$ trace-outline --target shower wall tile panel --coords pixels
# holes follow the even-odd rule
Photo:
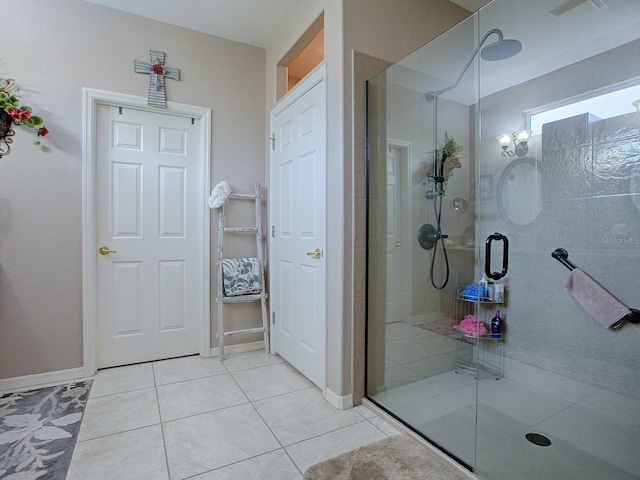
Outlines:
[[[586,145],[591,143],[589,124],[598,118],[590,114],[583,114],[542,125],[542,148],[543,152],[560,151]]]
[[[499,230],[510,238],[509,273],[505,279],[509,305],[506,326],[505,356],[514,361],[530,364],[620,395],[640,399],[640,365],[638,357],[638,329],[636,325],[626,325],[616,332],[606,329],[593,320],[565,289],[569,271],[550,255],[559,246],[567,249],[574,264],[585,271],[625,304],[639,309],[637,268],[640,258],[640,118],[636,112],[602,121],[590,114],[581,115],[544,125],[542,137],[532,139],[528,155],[533,158],[542,177],[543,208],[539,216],[529,225],[514,225],[501,217],[492,197],[481,202],[480,238]],[[522,95],[508,95],[513,102],[503,102],[505,92],[483,98],[482,110],[483,131],[505,132],[505,124],[524,129],[518,122],[524,112],[636,78],[640,73],[637,62],[630,62],[640,51],[640,39],[509,89]],[[481,148],[485,159],[484,172],[492,169],[495,182],[507,165],[495,157],[495,139],[487,135]]]
[[[594,184],[592,192],[594,196],[605,195],[625,195],[630,193],[629,182],[631,178],[640,176],[640,124],[637,113],[627,115],[592,123]]]
[[[538,166],[543,179],[543,198],[544,208],[548,208],[549,204],[558,199],[577,198],[583,198],[589,196],[591,192],[592,176],[592,150],[590,144],[569,148],[544,151],[542,161]]]
[[[640,136],[640,120],[636,112],[629,114],[620,116],[613,118],[605,119],[591,123],[591,136],[594,144],[609,142],[616,142],[627,141]]]

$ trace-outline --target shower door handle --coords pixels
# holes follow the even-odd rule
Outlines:
[[[509,245],[508,238],[504,235],[497,232],[487,237],[485,251],[485,272],[488,277],[494,280],[497,280],[504,277],[507,273],[508,267],[508,255]],[[494,240],[503,242],[503,247],[502,272],[491,272],[491,245]]]

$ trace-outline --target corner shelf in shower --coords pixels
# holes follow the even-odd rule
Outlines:
[[[458,297],[457,297],[459,301],[462,301],[474,304],[498,305],[502,305],[504,304],[504,300],[496,301],[497,300],[486,299],[482,299],[478,300],[477,298],[469,297],[462,295],[459,294]]]
[[[461,372],[472,374],[479,379],[493,376],[497,379],[503,376],[504,340],[502,333],[499,337],[494,337],[491,333],[483,334],[466,333],[455,330],[453,338],[459,342],[456,352],[456,373]],[[491,319],[498,308],[501,312],[503,320],[506,314],[505,299],[498,301],[487,299],[480,300],[467,297],[462,294],[462,289],[458,289],[456,294],[455,309],[455,319],[458,323],[467,315],[473,315],[482,320],[486,327],[490,330]]]

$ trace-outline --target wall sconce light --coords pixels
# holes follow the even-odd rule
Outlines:
[[[639,114],[640,112],[640,99],[639,99],[635,101],[634,100],[633,104]]]
[[[502,155],[511,157],[515,155],[521,157],[526,155],[528,151],[528,143],[531,137],[531,130],[520,130],[522,131],[517,131],[510,135],[506,134],[499,135],[496,138],[502,150]],[[509,150],[509,148],[513,143],[513,150]]]

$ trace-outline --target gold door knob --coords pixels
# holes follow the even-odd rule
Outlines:
[[[315,251],[309,252],[306,253],[306,255],[311,257],[315,259],[320,259],[322,256],[322,251],[318,248],[316,248]]]
[[[117,251],[109,249],[109,247],[105,246],[101,246],[98,251],[102,255],[107,255],[111,253],[117,253]]]

